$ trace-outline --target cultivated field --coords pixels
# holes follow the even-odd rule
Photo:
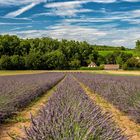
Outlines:
[[[7,76],[0,76],[0,122],[1,120],[0,129],[0,140],[10,140],[11,138],[18,140],[130,140],[140,140],[140,76],[124,76],[108,74],[91,72],[79,72],[69,71],[57,72],[49,72],[36,74]],[[22,115],[23,122],[21,128],[21,120],[13,122],[16,116],[18,118],[19,114],[25,114],[25,119]],[[22,127],[24,126],[28,127],[25,129]],[[31,111],[31,120],[30,117],[30,113]],[[6,134],[10,134],[10,137]]]
[[[81,73],[77,74],[74,74],[78,80],[89,87],[93,92],[98,94],[111,103],[115,106],[122,111],[126,113],[133,119],[137,122],[139,123],[140,121],[140,77],[136,77],[128,76],[130,77],[122,76],[118,76],[102,75],[96,74],[92,75],[87,73]]]
[[[64,75],[63,73],[57,74],[59,73],[45,73],[43,74],[20,75],[14,76],[6,76],[0,77],[0,122],[3,122],[5,119],[13,114],[15,114],[18,110],[22,108],[28,104],[46,91],[52,87],[65,76]]]

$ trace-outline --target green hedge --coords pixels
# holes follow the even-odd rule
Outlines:
[[[134,67],[128,67],[127,70],[140,70],[140,68]]]
[[[96,67],[81,67],[80,70],[103,70],[105,68],[103,66],[100,66]]]

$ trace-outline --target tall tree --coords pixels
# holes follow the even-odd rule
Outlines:
[[[137,40],[136,43],[136,48],[134,48],[138,51],[140,51],[140,40]]]

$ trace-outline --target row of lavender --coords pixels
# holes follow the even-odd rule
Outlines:
[[[30,128],[31,129],[25,129],[25,137],[23,138],[19,137],[15,139],[20,140],[98,140],[128,140],[128,137],[124,136],[122,130],[113,122],[109,113],[103,113],[99,106],[93,103],[80,86],[72,77],[73,76],[68,75],[64,80],[64,81],[59,84],[56,90],[43,109],[40,110],[40,113],[38,117],[34,118],[32,116],[32,124]]]
[[[8,117],[17,112],[17,111],[25,106],[33,100],[44,93],[46,91],[52,87],[64,77],[64,74],[62,73],[45,73],[41,74],[37,74],[25,75],[7,76],[1,76],[0,79],[0,122],[4,121],[6,117]]]
[[[108,101],[114,105],[119,109],[124,112],[128,114],[130,118],[131,118],[135,121],[140,123],[140,77],[132,76],[118,76],[106,75],[102,75],[87,73],[77,73],[73,75],[86,85],[96,93],[101,95],[102,96]]]

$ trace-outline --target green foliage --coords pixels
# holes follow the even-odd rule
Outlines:
[[[121,56],[117,56],[119,57],[116,57],[116,63],[120,65],[121,67],[123,63],[123,58]]]
[[[131,58],[127,60],[125,64],[123,65],[123,69],[124,69],[127,70],[125,69],[132,70],[140,69],[140,60],[135,58],[136,57],[131,57]]]
[[[101,66],[93,67],[80,67],[80,70],[103,70],[104,68],[104,66],[102,64]]]
[[[139,51],[140,51],[140,40],[137,40],[136,45],[136,50]]]
[[[46,68],[51,70],[56,69],[56,70],[63,69],[65,64],[64,58],[65,60],[64,56],[60,51],[56,50],[56,51],[51,52],[45,55],[45,57],[46,63],[45,61]]]
[[[129,49],[123,46],[120,47],[116,46],[109,46],[101,45],[103,46],[99,45],[92,45],[96,50],[104,52],[104,51],[108,52],[106,51],[112,51],[119,50],[117,51],[129,50]]]
[[[136,67],[140,68],[140,60],[139,60],[134,57],[133,57],[129,59],[128,59],[126,63],[127,63],[129,67]]]
[[[18,55],[14,55],[12,56],[11,57],[12,69],[16,70],[20,70],[25,69],[24,65],[25,67],[25,61],[23,57]]]
[[[2,70],[9,69],[17,70],[26,69],[50,69],[48,70],[56,69],[78,69],[81,67],[87,67],[88,65],[91,61],[95,62],[98,66],[102,64],[118,64],[122,67],[127,60],[134,56],[134,52],[140,52],[138,51],[131,50],[122,46],[120,47],[105,46],[93,45],[88,44],[86,41],[82,42],[75,41],[71,40],[70,41],[63,39],[60,41],[56,40],[58,39],[45,38],[25,39],[21,39],[16,36],[4,35],[0,35],[0,69],[4,69]],[[137,41],[137,47],[135,48],[139,48],[139,41]]]
[[[41,62],[41,57],[40,59],[41,55],[39,53],[31,52],[25,57],[25,66],[27,69],[31,69],[36,70],[40,68]]]
[[[86,41],[82,42],[74,41],[69,41],[64,39],[61,41],[56,40],[50,38],[46,38],[26,39],[19,39],[19,38],[15,36],[3,35],[5,36],[0,36],[0,56],[2,55],[6,55],[11,56],[12,65],[13,69],[64,69],[77,69],[81,66],[87,66],[90,61],[94,61],[98,63],[97,60],[99,56],[97,50],[96,52],[93,46],[88,44]],[[10,42],[8,44],[7,40],[8,41]],[[10,46],[14,46],[15,47],[10,47]],[[25,66],[21,66],[21,64],[23,65]]]
[[[122,53],[130,54],[134,56],[138,56],[138,55],[137,51],[136,51],[132,49],[130,50],[114,50],[114,51],[112,50],[107,50],[97,51],[100,53],[98,54],[104,57],[105,57],[109,54],[114,52],[115,51],[118,51]]]
[[[69,64],[70,68],[72,69],[76,69],[80,68],[80,61],[76,59],[72,60]]]
[[[98,51],[99,55],[103,56],[104,57],[105,57],[109,54],[114,52],[109,50],[105,51],[107,50],[101,50],[103,51]]]
[[[12,65],[10,57],[11,56],[3,55],[0,60],[0,69],[3,70],[8,70],[12,69],[12,67],[11,69]]]
[[[3,35],[5,36],[0,36],[0,56],[3,55],[9,55],[10,56],[14,54],[15,52],[16,47],[19,46],[20,40],[17,36],[13,35],[14,36],[7,35]]]
[[[132,54],[123,52],[121,51],[114,51],[113,53],[109,53],[105,58],[106,62],[104,63],[111,64],[119,64],[121,68],[122,66],[126,61],[132,57]]]
[[[124,63],[122,67],[124,71],[125,70],[128,70],[128,66],[127,63]]]

